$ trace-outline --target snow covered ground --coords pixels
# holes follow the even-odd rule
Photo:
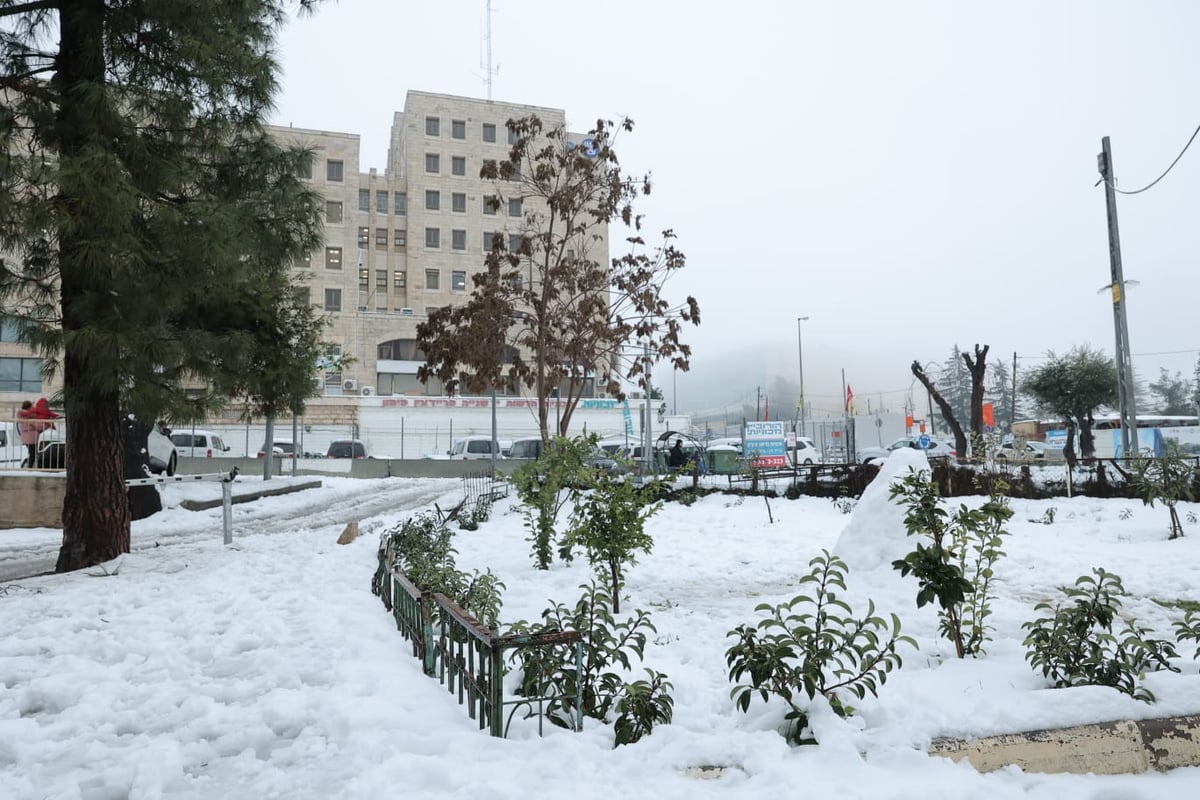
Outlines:
[[[1180,674],[1154,673],[1144,681],[1159,699],[1151,706],[1104,688],[1053,689],[1025,662],[1021,627],[1058,588],[1100,565],[1120,575],[1131,594],[1125,610],[1163,637],[1180,614],[1153,600],[1200,600],[1200,526],[1189,524],[1186,539],[1166,541],[1167,511],[1124,500],[1014,501],[1007,558],[999,563],[994,638],[984,658],[958,661],[937,634],[936,612],[914,607],[915,583],[899,578],[886,561],[910,545],[883,488],[874,485],[851,516],[823,499],[770,500],[771,524],[764,499],[711,495],[689,507],[669,503],[648,525],[656,545],[630,569],[623,610],[648,609],[658,630],[646,649],[644,665],[670,675],[676,718],[637,744],[614,749],[612,728],[587,719],[582,734],[518,723],[507,740],[490,739],[435,679],[427,678],[370,586],[380,531],[434,502],[451,506],[462,495],[458,481],[329,478],[321,488],[235,506],[234,546],[221,545],[220,509],[192,513],[177,507],[184,496],[211,497],[214,487],[196,484],[166,488],[164,513],[134,524],[132,553],[103,569],[0,583],[0,799],[210,798],[527,797],[1129,798],[1194,797],[1200,794],[1200,769],[1109,777],[1025,774],[1013,767],[985,775],[923,751],[934,737],[990,734],[1107,720],[1200,712],[1200,676],[1190,643],[1181,647]],[[747,714],[734,709],[724,656],[733,627],[759,620],[755,605],[790,600],[812,557],[834,547],[852,564],[848,596],[857,611],[872,597],[882,613],[897,612],[920,650],[903,650],[904,667],[845,721],[818,707],[813,715],[821,746],[790,748],[779,733],[784,709],[755,700]],[[477,531],[455,534],[460,569],[491,568],[505,584],[503,620],[534,619],[553,602],[573,604],[590,574],[586,561],[534,570],[519,508],[508,498]],[[57,530],[0,531],[0,555],[17,560],[57,547]],[[347,547],[334,542],[348,520],[359,518],[364,535]],[[694,778],[688,769],[712,766],[714,778]],[[237,490],[254,488],[255,479],[239,479]]]

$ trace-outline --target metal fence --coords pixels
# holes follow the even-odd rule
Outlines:
[[[505,737],[508,726],[504,718],[505,710],[553,699],[546,697],[504,700],[504,658],[508,651],[525,648],[574,647],[577,673],[575,686],[582,687],[583,644],[581,634],[572,631],[529,635],[500,636],[441,593],[422,591],[399,570],[390,567],[392,554],[389,547],[382,549],[373,587],[392,613],[399,631],[411,642],[413,656],[421,660],[424,673],[439,680],[478,723],[480,730],[488,730],[493,737]],[[582,729],[582,696],[576,695],[574,699],[573,730]]]

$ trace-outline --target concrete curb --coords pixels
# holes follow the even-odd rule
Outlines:
[[[321,480],[317,480],[275,488],[266,489],[240,495],[236,495],[231,498],[231,503],[236,504],[250,502],[264,497],[288,494],[322,486]],[[216,499],[203,501],[185,500],[180,503],[180,507],[192,511],[205,510],[222,506],[223,501],[220,497]]]
[[[1152,768],[1161,771],[1179,767],[1200,765],[1200,714],[1156,719],[1118,721],[965,740],[937,739],[930,746],[929,753],[959,761],[966,760],[979,771],[988,772],[1011,764],[1034,773],[1115,774],[1142,773]]]

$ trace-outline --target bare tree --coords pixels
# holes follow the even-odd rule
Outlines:
[[[487,200],[492,209],[521,207],[522,232],[509,238],[496,233],[468,303],[435,310],[416,332],[427,361],[417,371],[422,382],[436,376],[452,394],[461,386],[477,392],[494,382],[515,393],[523,386],[536,396],[539,426],[544,441],[550,437],[549,397],[561,390],[558,435],[566,434],[573,412],[589,388],[623,398],[622,378],[645,387],[650,364],[665,359],[676,369],[687,371],[691,350],[680,338],[684,323],[699,324],[699,307],[693,296],[677,307],[664,298],[665,282],[686,263],[684,254],[674,246],[673,231],[662,231],[662,244],[650,248],[642,236],[642,217],[634,213],[633,202],[651,191],[650,177],[631,178],[622,173],[613,146],[614,131],[632,131],[631,119],[615,124],[601,120],[577,145],[562,126],[546,130],[537,115],[507,122],[515,138],[507,160],[485,163],[480,176],[495,181],[495,194]],[[627,253],[610,259],[607,251],[609,226],[618,222],[625,226]],[[640,344],[647,356],[622,360],[622,348],[628,344]]]
[[[990,345],[979,346],[976,342],[974,346],[975,356],[973,360],[969,353],[963,352],[962,357],[971,376],[970,413],[970,418],[969,422],[971,434],[972,453],[978,454],[982,445],[983,425],[983,402],[985,390],[986,368],[986,358]]]
[[[911,366],[911,371],[916,378],[926,389],[939,408],[946,422],[950,426],[955,438],[955,448],[958,453],[966,454],[967,450],[967,438],[950,405],[938,390],[919,362],[914,360]]]

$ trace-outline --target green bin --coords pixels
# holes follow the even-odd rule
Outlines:
[[[718,445],[707,449],[709,470],[713,474],[721,474],[726,475],[739,473],[739,453],[735,447]]]

